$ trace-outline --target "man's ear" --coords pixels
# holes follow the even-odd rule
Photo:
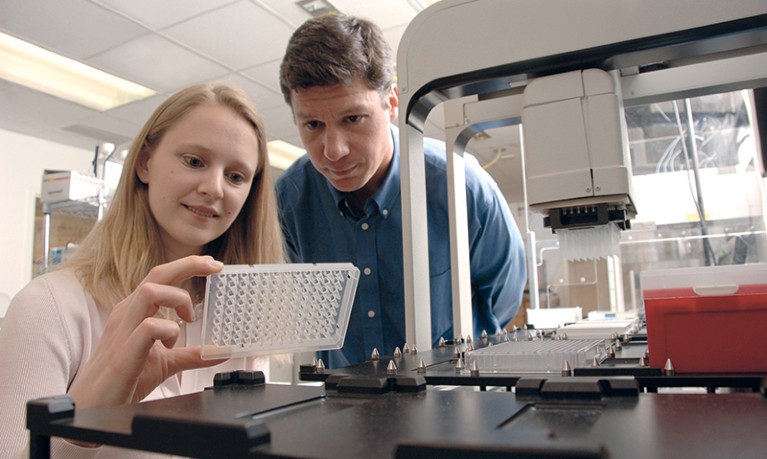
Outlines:
[[[148,164],[150,157],[149,152],[144,146],[139,153],[136,163],[136,174],[140,181],[145,184],[148,184],[149,180],[149,168]]]
[[[396,85],[397,84],[393,84],[389,91],[388,97],[389,111],[390,122],[395,122],[397,118],[398,114],[398,89]]]

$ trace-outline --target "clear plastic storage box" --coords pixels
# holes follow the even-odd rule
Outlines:
[[[208,276],[204,304],[202,358],[212,359],[293,352],[337,349],[342,348],[359,277],[359,270],[350,263],[331,264],[232,265],[225,266],[221,273]]]

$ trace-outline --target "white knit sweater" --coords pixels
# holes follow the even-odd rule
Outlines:
[[[28,457],[29,434],[26,428],[26,402],[32,399],[65,394],[88,360],[102,334],[110,310],[97,307],[93,297],[84,289],[72,270],[60,270],[37,277],[14,297],[0,329],[0,431],[0,458]],[[268,376],[268,358],[250,359],[236,358],[214,367],[184,372],[182,378],[170,377],[144,400],[160,399],[199,391],[212,384],[214,375],[219,372],[244,369],[261,370]],[[111,458],[134,457],[154,457],[147,453],[105,447],[97,448],[81,448],[59,439],[53,439],[51,456],[55,458],[107,457]],[[186,331],[178,341],[188,346],[200,344],[202,318],[198,317],[197,321],[184,327]]]

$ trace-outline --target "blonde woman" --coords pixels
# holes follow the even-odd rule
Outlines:
[[[25,455],[29,436],[24,424],[27,400],[67,393],[79,408],[108,407],[199,391],[211,384],[214,373],[238,369],[267,370],[265,359],[233,359],[226,362],[200,359],[201,302],[205,276],[220,271],[224,264],[282,263],[283,247],[269,165],[263,123],[248,98],[238,89],[225,85],[198,85],[179,91],[158,107],[134,141],[125,162],[120,184],[104,217],[82,243],[78,252],[60,269],[36,278],[13,299],[0,334],[0,453],[14,457]],[[92,445],[77,445],[57,438],[52,443],[53,457],[117,457],[136,453]]]

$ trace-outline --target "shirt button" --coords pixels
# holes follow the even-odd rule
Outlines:
[[[372,271],[369,267],[365,267],[363,271],[365,275],[370,275]]]
[[[374,318],[376,314],[375,313],[373,310],[369,310],[367,314],[369,318]]]
[[[388,209],[384,209],[383,208],[382,213],[384,216],[388,216],[389,212]]]
[[[369,227],[368,223],[362,223],[361,227],[363,230],[367,230]]]

